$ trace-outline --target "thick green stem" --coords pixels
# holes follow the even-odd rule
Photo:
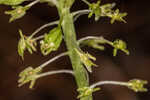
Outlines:
[[[74,25],[73,17],[71,13],[70,12],[71,3],[70,1],[72,0],[59,0],[59,6],[57,6],[57,8],[59,12],[61,22],[62,30],[63,28],[64,37],[66,44],[69,54],[69,55],[72,65],[75,77],[78,88],[87,87],[89,86],[88,76],[86,71],[80,60],[80,59],[76,51],[75,52],[75,48],[79,49],[78,42],[77,42],[75,30]],[[81,100],[92,100],[92,95],[88,96],[86,96],[79,99]],[[70,3],[67,3],[68,2]]]

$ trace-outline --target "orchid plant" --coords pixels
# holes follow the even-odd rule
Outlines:
[[[53,21],[55,22],[50,22],[42,26],[36,30],[29,36],[25,36],[19,28],[20,39],[18,43],[18,53],[24,61],[24,53],[26,50],[30,53],[36,52],[36,46],[40,44],[40,48],[42,55],[46,56],[50,55],[53,51],[57,51],[63,39],[66,44],[67,50],[42,64],[35,68],[31,66],[28,67],[21,72],[20,71],[19,77],[18,84],[19,82],[19,87],[27,83],[30,83],[30,88],[32,88],[37,80],[38,79],[45,76],[62,73],[67,73],[72,75],[75,79],[78,88],[77,90],[79,94],[77,98],[81,100],[93,100],[92,94],[96,91],[102,90],[98,86],[110,84],[114,85],[118,85],[125,86],[132,90],[136,92],[144,92],[148,90],[143,86],[148,83],[146,80],[136,79],[129,80],[128,82],[110,81],[99,81],[91,85],[89,83],[89,73],[92,73],[93,66],[99,66],[94,63],[96,59],[95,57],[87,52],[84,52],[81,47],[86,46],[100,50],[105,50],[104,44],[109,45],[113,47],[113,56],[117,56],[117,51],[119,50],[123,52],[127,55],[130,55],[126,45],[125,41],[119,39],[113,40],[115,41],[110,41],[101,36],[89,36],[82,38],[78,40],[76,38],[76,33],[74,25],[75,22],[81,15],[88,14],[88,18],[95,17],[95,21],[99,20],[103,17],[107,17],[111,19],[110,22],[112,24],[116,21],[125,22],[124,18],[128,13],[121,13],[118,9],[114,9],[116,3],[101,4],[101,0],[97,0],[97,2],[91,2],[87,0],[80,0],[87,5],[87,9],[79,10],[72,13],[70,10],[75,0],[33,0],[35,1],[29,0],[0,0],[0,5],[7,5],[12,7],[12,10],[6,11],[5,10],[5,14],[11,15],[9,22],[12,22],[20,18],[22,18],[31,7],[38,3],[47,3],[51,7],[56,7],[58,11],[59,16],[59,20]],[[63,56],[69,56],[72,66],[73,70],[58,70],[46,72],[42,71],[44,67]],[[38,32],[45,28],[52,26],[56,26],[48,32],[43,35],[39,36],[35,36]],[[25,7],[21,4],[26,2]]]

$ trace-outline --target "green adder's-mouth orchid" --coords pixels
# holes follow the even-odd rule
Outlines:
[[[128,13],[121,13],[120,14],[119,9],[117,9],[112,13],[108,14],[108,17],[112,18],[111,19],[111,24],[112,24],[116,21],[118,21],[126,23],[126,21],[122,18],[128,15],[126,14]]]
[[[114,41],[112,46],[114,47],[113,54],[113,56],[116,56],[117,55],[117,51],[120,50],[124,52],[128,55],[129,55],[129,51],[127,49],[126,43],[122,40],[117,39],[117,40]]]
[[[93,3],[89,5],[89,8],[91,11],[88,16],[88,18],[91,18],[94,13],[95,17],[95,21],[98,21],[101,15],[100,1],[97,1],[97,3]]]
[[[85,66],[89,72],[92,72],[92,66],[97,66],[97,65],[93,63],[90,59],[94,60],[95,62],[96,58],[88,53],[84,53],[83,51],[80,51],[76,49],[75,50],[79,56],[81,60],[81,61]]]
[[[27,49],[32,55],[33,51],[37,51],[36,50],[35,46],[37,45],[35,40],[30,37],[27,37],[23,35],[21,30],[19,30],[19,31],[21,38],[18,43],[18,51],[19,55],[23,58],[21,59],[24,59],[24,51]]]
[[[39,67],[38,67],[34,69],[31,67],[29,67],[27,68],[20,73],[19,75],[20,79],[18,80],[19,86],[18,84],[19,87],[27,83],[31,82],[29,88],[32,88],[34,85],[37,78],[37,75],[41,73],[40,72],[43,70]]]
[[[144,87],[144,84],[145,86],[148,82],[145,80],[133,79],[134,80],[130,80],[128,83],[128,88],[129,88],[136,92],[144,92],[148,91],[147,88]]]
[[[31,7],[25,6],[26,7],[20,6],[14,6],[13,8],[14,10],[5,11],[5,14],[11,15],[11,17],[9,21],[10,22],[11,22],[22,17],[26,14],[26,10],[27,10]]]
[[[100,20],[104,17],[109,18],[112,25],[116,21],[127,23],[124,18],[128,13],[123,13],[118,10],[115,3],[104,3],[108,1],[101,2],[102,0],[64,0],[0,0],[0,4],[11,6],[12,10],[5,11],[5,14],[10,15],[9,23],[23,17],[27,12],[33,6],[37,4],[41,4],[34,8],[30,13],[34,12],[35,9],[40,9],[42,3],[49,4],[46,6],[54,7],[56,8],[58,16],[55,17],[57,20],[51,21],[42,25],[34,31],[28,36],[23,35],[22,31],[19,29],[20,38],[18,44],[18,53],[24,61],[24,54],[26,50],[31,54],[34,52],[38,51],[38,46],[42,55],[38,55],[36,52],[36,57],[40,57],[44,60],[42,56],[47,56],[52,57],[48,60],[43,63],[39,66],[35,68],[30,66],[21,71],[19,75],[18,86],[20,87],[28,83],[29,83],[29,88],[33,88],[34,85],[37,79],[50,75],[59,74],[70,74],[73,76],[77,86],[77,91],[79,94],[76,99],[83,100],[93,100],[93,93],[101,89],[96,86],[107,85],[111,85],[124,86],[136,92],[144,92],[148,90],[144,86],[148,81],[138,79],[134,79],[126,82],[119,81],[105,80],[101,80],[91,85],[91,83],[89,75],[92,74],[93,66],[98,66],[93,62],[97,59],[90,54],[84,51],[88,48],[81,48],[84,46],[92,47],[92,48],[103,51],[105,50],[107,44],[113,48],[113,56],[116,56],[118,51],[122,51],[128,55],[129,55],[129,51],[127,48],[126,42],[122,40],[118,39],[111,41],[106,39],[102,36],[89,36],[83,37],[82,36],[86,34],[78,34],[75,32],[81,32],[76,30],[76,22],[81,15],[88,15],[88,18],[92,18],[93,15],[96,21]],[[43,72],[42,73],[43,69],[52,63],[57,60],[67,55],[70,60],[72,68],[71,70],[62,69]],[[77,10],[75,9],[77,5],[73,3],[80,1],[85,3],[87,8],[83,9]],[[51,55],[53,52],[59,50],[64,52],[55,56]],[[61,46],[64,48],[59,48],[63,40],[64,44]],[[44,30],[45,28],[49,28],[50,31]],[[77,36],[82,37],[78,40]],[[103,23],[105,20],[100,21]],[[97,56],[100,55],[96,52]],[[51,15],[51,12],[47,12]],[[52,17],[48,17],[53,20]],[[61,66],[61,63],[57,63]],[[48,11],[47,9],[43,11]],[[86,28],[85,28],[87,30],[91,30]],[[99,27],[102,28],[104,27]]]

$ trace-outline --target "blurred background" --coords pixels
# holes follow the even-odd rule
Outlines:
[[[86,14],[78,19],[75,24],[78,39],[85,36],[89,35],[96,36],[103,36],[107,39],[112,41],[116,39],[121,39],[127,42],[130,55],[126,56],[123,52],[119,52],[117,56],[115,57],[112,56],[112,52],[113,48],[107,45],[105,52],[86,47],[82,49],[89,52],[97,58],[96,63],[99,67],[94,68],[92,74],[90,74],[90,84],[99,81],[107,80],[122,81],[127,81],[131,79],[138,78],[150,81],[150,17],[150,11],[149,0],[102,0],[102,4],[115,2],[122,13],[123,12],[127,12],[128,16],[125,18],[127,22],[126,24],[118,22],[113,23],[115,24],[110,24],[110,18],[102,18],[97,22],[94,21],[94,18],[88,19]],[[18,85],[17,87],[18,74],[24,69],[29,66],[36,67],[58,54],[66,50],[64,42],[59,49],[58,52],[54,52],[49,55],[45,57],[41,55],[39,48],[37,52],[31,55],[27,52],[25,52],[25,58],[23,62],[17,53],[17,44],[20,37],[17,29],[21,29],[25,35],[29,35],[36,29],[42,25],[55,20],[59,19],[56,8],[49,7],[47,4],[38,4],[31,8],[23,18],[19,19],[12,23],[8,23],[9,16],[4,14],[4,11],[9,10],[11,7],[4,6],[0,6],[0,64],[0,100],[77,100],[76,98],[77,94],[76,89],[77,89],[74,78],[70,75],[63,74],[48,76],[37,80],[37,81],[33,89],[29,89],[27,84],[18,89]],[[107,86],[102,86],[102,90],[97,92],[93,94],[95,100],[150,100],[150,92],[142,93],[136,93],[124,87],[109,85],[105,85]],[[70,62],[68,57],[62,57],[56,61],[46,67],[43,71],[47,72],[46,71],[62,69],[72,69]],[[77,0],[72,9],[72,11],[88,8],[85,4],[79,0]],[[39,35],[49,31],[52,27],[45,29],[39,33]],[[146,87],[150,90],[150,83]],[[90,0],[93,2],[96,0]]]

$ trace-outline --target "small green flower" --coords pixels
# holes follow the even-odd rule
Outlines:
[[[100,1],[101,0],[97,1],[97,3],[93,3],[89,5],[89,8],[91,11],[88,16],[88,18],[91,18],[94,13],[95,15],[95,21],[98,21],[101,15]]]
[[[0,4],[8,5],[13,6],[18,5],[24,2],[24,1],[28,1],[26,0],[0,0]]]
[[[22,58],[23,59],[24,59],[23,55],[24,57],[24,51],[27,49],[32,55],[33,51],[36,51],[35,45],[36,47],[36,41],[33,39],[32,38],[23,36],[22,32],[20,29],[19,31],[21,38],[18,43],[18,53]]]
[[[92,72],[92,68],[90,67],[94,66],[98,66],[97,65],[93,63],[90,59],[95,60],[97,59],[88,53],[85,53],[81,51],[81,53],[79,50],[75,49],[75,50],[79,56],[82,62],[85,66],[89,72]]]
[[[31,67],[29,67],[25,69],[19,74],[20,79],[18,80],[19,86],[18,84],[19,87],[27,83],[31,82],[29,88],[32,88],[34,85],[37,78],[36,76],[40,73],[42,69],[39,67],[34,69]]]
[[[30,9],[29,8],[28,6],[22,7],[24,6],[17,6],[12,8],[15,10],[5,11],[5,14],[11,15],[11,17],[9,21],[10,22],[11,22],[22,17],[26,14],[26,10]]]
[[[146,92],[147,90],[147,88],[144,88],[144,85],[148,83],[146,80],[133,79],[134,80],[130,80],[128,83],[128,88],[129,88],[136,92]]]
[[[62,39],[62,31],[60,27],[58,27],[53,29],[47,34],[45,34],[44,38],[45,39],[40,41],[41,47],[40,46],[41,50],[41,51],[43,55],[47,55],[53,51],[56,51],[59,47],[61,43]]]
[[[111,16],[111,24],[112,24],[116,21],[114,20],[126,23],[126,21],[122,18],[128,15],[126,14],[128,13],[119,13],[119,9],[116,9],[113,13],[108,15],[110,18]]]
[[[113,44],[114,49],[113,52],[113,56],[116,56],[117,55],[117,51],[120,50],[124,52],[128,55],[129,55],[129,51],[127,49],[126,43],[123,41],[118,39],[114,41]]]
[[[77,91],[81,94],[77,97],[78,99],[86,96],[92,95],[92,93],[97,91],[101,89],[99,88],[94,88],[86,87],[82,87],[84,88],[79,88]]]

